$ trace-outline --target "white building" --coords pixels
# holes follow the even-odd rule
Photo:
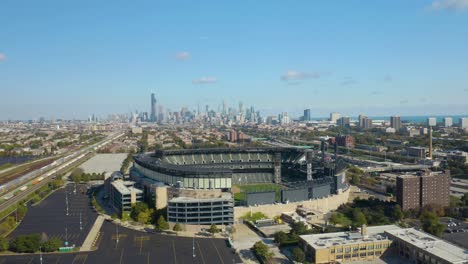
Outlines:
[[[431,127],[435,127],[437,124],[437,119],[435,117],[431,117],[427,119],[427,125]]]
[[[444,121],[444,126],[447,127],[451,127],[453,124],[453,119],[450,117],[445,117],[443,121]]]
[[[342,118],[341,117],[341,113],[336,112],[332,112],[331,114],[330,112],[330,119],[331,123],[335,123],[336,124],[338,119]]]
[[[468,117],[462,117],[464,118],[460,118],[459,122],[460,128],[464,129],[467,128],[468,128]]]

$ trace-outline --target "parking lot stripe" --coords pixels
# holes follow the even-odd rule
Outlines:
[[[206,263],[203,256],[200,245],[198,241],[196,241],[198,247],[198,251],[199,250],[202,261],[204,264]]]
[[[175,247],[175,243],[173,239],[172,242],[174,256],[174,263],[177,264],[176,251]]]
[[[224,262],[215,244],[213,240],[211,240],[211,242],[215,249],[220,260],[222,264],[224,264]]]
[[[123,263],[122,262],[123,255],[124,251],[124,248],[122,248],[120,258],[119,264]]]
[[[61,256],[59,256],[56,261],[55,264],[58,264],[61,258]]]
[[[148,251],[147,258],[147,264],[151,263],[150,262],[150,254]]]
[[[28,262],[28,264],[32,263],[32,262],[34,258],[35,257],[31,257],[31,258]]]

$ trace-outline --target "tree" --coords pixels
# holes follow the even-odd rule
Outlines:
[[[336,225],[340,225],[344,227],[347,227],[351,225],[351,220],[344,215],[343,213],[338,212],[333,214],[332,214],[329,220],[331,224]]]
[[[424,211],[420,216],[420,220],[422,224],[422,227],[424,231],[436,236],[441,237],[445,229],[444,225],[439,223],[439,218],[436,213],[428,211]]]
[[[70,175],[70,178],[75,182],[80,182],[81,180],[82,175],[84,174],[84,170],[81,168],[75,168]]]
[[[466,206],[468,206],[468,193],[465,193],[461,199],[461,202]]]
[[[56,251],[61,247],[63,242],[58,238],[55,237],[48,240],[42,244],[42,248],[41,250],[45,252],[51,252]]]
[[[145,212],[148,210],[148,206],[146,203],[142,202],[137,202],[139,203],[134,204],[131,209],[130,216],[133,220],[138,221],[138,217],[141,212]]]
[[[145,224],[149,222],[150,218],[149,211],[147,210],[145,211],[143,211],[138,214],[137,221],[142,224]]]
[[[10,242],[10,250],[20,253],[33,253],[38,251],[41,245],[40,241],[41,237],[40,234],[33,234],[31,235],[24,235],[16,237],[15,239]]]
[[[173,231],[180,232],[178,231],[182,231],[182,226],[178,223],[176,223],[173,228]]]
[[[274,254],[269,250],[268,246],[261,241],[257,241],[253,246],[252,249],[255,254],[256,255],[260,258],[264,260],[268,260],[273,257]]]
[[[403,212],[402,211],[401,206],[397,204],[394,208],[392,215],[393,217],[396,221],[400,221],[404,216]]]
[[[156,226],[155,226],[157,230],[165,230],[169,229],[169,225],[165,219],[164,216],[161,215],[158,220]]]
[[[215,224],[212,224],[209,229],[208,231],[213,234],[218,233],[219,231],[219,230]]]
[[[288,239],[288,235],[284,232],[283,231],[279,231],[274,234],[274,242],[277,243],[281,244],[285,243]]]
[[[2,252],[8,250],[9,246],[9,240],[6,238],[2,236],[0,236],[0,252]]]
[[[302,222],[293,222],[291,225],[291,233],[295,233],[299,235],[306,234],[308,231],[308,227]]]
[[[365,216],[359,208],[354,208],[352,212],[352,217],[353,215],[352,221],[354,226],[362,226],[363,224],[367,224],[366,216]]]
[[[301,262],[301,263],[305,261],[305,254],[301,248],[299,247],[295,247],[292,252],[292,256],[293,260],[297,262]]]

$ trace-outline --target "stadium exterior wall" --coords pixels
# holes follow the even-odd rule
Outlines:
[[[248,213],[262,212],[266,215],[271,218],[280,215],[284,212],[290,212],[296,210],[297,206],[302,205],[303,207],[318,211],[325,213],[328,213],[329,211],[337,209],[339,206],[348,202],[350,193],[350,188],[338,194],[335,194],[325,198],[298,202],[293,202],[286,204],[275,204],[263,205],[248,207],[234,207],[234,212],[235,220],[238,221],[240,217]]]

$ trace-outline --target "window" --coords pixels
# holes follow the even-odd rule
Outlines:
[[[351,248],[347,247],[346,249],[345,247],[345,252],[348,253],[351,251]]]
[[[369,250],[371,250],[375,247],[372,245],[368,245],[367,248]]]
[[[365,257],[366,255],[365,251],[364,253],[363,251],[361,254],[360,252],[360,257]]]
[[[331,249],[330,252],[332,254],[336,253],[335,252],[335,249]]]
[[[343,249],[341,248],[337,248],[336,251],[338,253],[342,253],[343,251]]]
[[[337,255],[336,258],[338,259],[342,259],[343,256],[341,255]]]
[[[358,246],[354,246],[353,249],[353,251],[358,251],[359,249],[359,247]]]

